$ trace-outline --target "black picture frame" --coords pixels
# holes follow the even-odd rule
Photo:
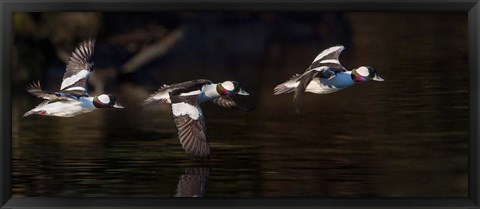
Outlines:
[[[480,30],[480,0],[414,0],[407,1],[389,0],[318,0],[314,1],[308,0],[295,1],[291,0],[282,0],[278,1],[268,0],[245,1],[239,0],[226,1],[216,0],[169,0],[157,1],[147,0],[131,2],[124,0],[105,0],[101,1],[87,0],[62,1],[56,0],[39,0],[35,1],[21,0],[1,0],[0,5],[1,11],[0,20],[1,52],[0,61],[2,68],[1,73],[0,90],[1,142],[0,183],[1,187],[0,204],[1,208],[135,208],[143,207],[152,208],[242,208],[246,207],[265,208],[281,207],[286,208],[308,208],[312,207],[345,208],[355,207],[360,208],[383,207],[396,208],[479,208],[480,195],[479,190],[480,179],[479,170],[479,134],[478,125],[479,90]],[[11,86],[12,12],[90,11],[115,12],[165,11],[169,10],[196,11],[367,11],[455,11],[468,13],[469,65],[470,80],[469,93],[469,149],[468,198],[294,198],[201,198],[197,199],[153,198],[42,198],[12,197],[11,191],[12,119]]]

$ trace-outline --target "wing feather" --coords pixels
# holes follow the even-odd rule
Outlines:
[[[243,111],[251,111],[255,108],[246,108],[239,105],[230,97],[228,96],[222,96],[213,100],[214,103],[224,108],[234,108]]]
[[[195,120],[186,115],[181,116],[174,116],[174,121],[176,125],[178,131],[178,135],[183,148],[189,154],[194,157],[197,157],[203,159],[208,158],[210,154],[210,150],[208,142],[205,133],[205,126],[203,120],[203,116]]]
[[[67,92],[70,94],[81,96],[85,96],[88,95],[87,90],[87,82],[93,68],[93,54],[94,50],[95,40],[91,39],[80,43],[78,47],[72,53],[69,59],[60,89],[61,92]]]
[[[328,68],[337,72],[343,72],[347,70],[340,64],[339,57],[341,53],[345,48],[344,46],[339,45],[337,46],[331,47],[321,52],[314,60],[311,65],[307,68],[306,72],[313,69],[321,67],[328,67]]]
[[[209,158],[210,152],[209,144],[206,137],[205,132],[206,128],[202,112],[195,96],[191,96],[189,97],[171,97],[172,101],[172,110],[174,121],[178,131],[178,136],[181,144],[185,151],[192,156],[203,159]]]
[[[67,94],[56,92],[43,91],[41,88],[40,82],[38,81],[31,84],[27,87],[27,92],[28,92],[37,97],[44,99],[48,101],[52,101],[69,100],[76,100],[75,98]]]
[[[310,70],[312,71],[307,72],[300,77],[299,79],[300,81],[297,87],[295,88],[293,102],[295,108],[298,114],[300,109],[301,103],[301,99],[307,87],[312,80],[319,72],[315,70]]]
[[[189,92],[197,90],[200,90],[204,85],[212,83],[211,82],[211,81],[203,79],[199,79],[197,80],[188,81],[184,82],[170,85],[163,85],[158,91],[153,94],[150,95],[144,102],[144,104],[148,104],[160,101],[161,102],[166,103],[170,103],[171,101],[170,95],[178,95],[182,93]]]

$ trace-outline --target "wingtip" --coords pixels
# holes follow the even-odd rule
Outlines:
[[[85,48],[85,49],[89,50],[88,53],[93,53],[93,49],[95,45],[96,40],[94,39],[96,38],[89,38],[87,39],[86,39],[82,41],[78,44],[77,49]]]
[[[90,38],[89,38],[83,41],[83,44],[88,45],[95,45],[96,41],[97,40],[93,37],[92,37]]]
[[[26,88],[27,90],[32,89],[41,89],[41,85],[39,80],[35,81],[31,83],[28,84]]]
[[[301,107],[300,109],[301,104],[297,101],[294,101],[293,106],[295,110],[296,113],[299,114],[300,114],[300,111]]]
[[[298,89],[295,89],[293,100],[293,105],[297,113],[300,113],[300,107],[302,103],[301,104],[300,94],[298,93]]]

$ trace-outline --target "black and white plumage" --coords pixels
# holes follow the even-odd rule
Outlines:
[[[346,70],[346,68],[342,66],[339,60],[339,57],[345,46],[338,45],[324,50],[313,61],[303,74],[297,74],[285,82],[278,85],[274,88],[274,95],[289,93],[294,93],[293,104],[298,113],[301,103],[301,98],[305,92],[309,92],[317,94],[329,94],[351,86],[358,82],[371,80],[380,81],[384,79],[377,75],[377,72],[374,68],[362,66],[351,71]]]
[[[93,69],[93,56],[95,41],[90,39],[81,43],[75,50],[72,54],[68,61],[61,85],[60,91],[71,95],[82,96],[88,96],[87,89],[87,85],[88,79]]]
[[[210,152],[210,148],[205,133],[206,128],[202,111],[197,100],[196,95],[191,95],[189,96],[172,96],[172,101],[171,105],[173,116],[174,122],[177,128],[179,140],[186,152],[193,156],[201,158],[208,158]]]
[[[93,56],[95,40],[88,40],[79,44],[69,59],[59,92],[52,92],[42,90],[39,82],[30,85],[27,89],[28,92],[37,97],[46,100],[33,109],[25,113],[24,117],[35,114],[40,115],[63,117],[71,117],[83,113],[89,112],[99,108],[123,108],[113,95],[104,94],[93,97],[88,96],[87,85],[88,79],[93,68]]]
[[[175,197],[203,197],[205,194],[205,189],[210,171],[209,167],[197,167],[193,168],[189,168],[185,169],[185,173],[180,176],[176,191]]]
[[[251,110],[240,106],[229,96],[237,94],[242,95],[250,95],[244,91],[236,81],[227,81],[215,84],[208,80],[200,79],[170,85],[165,85],[155,93],[148,97],[144,103],[148,104],[156,102],[171,104],[174,121],[178,131],[178,136],[183,147],[187,153],[194,157],[204,159],[210,157],[210,148],[205,133],[206,128],[203,113],[199,104],[209,101],[213,101],[217,105],[227,108],[233,108],[246,111]]]

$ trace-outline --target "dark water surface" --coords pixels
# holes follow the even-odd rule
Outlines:
[[[204,191],[196,193],[209,197],[291,197],[295,196],[340,197],[358,196],[367,197],[467,197],[468,111],[468,69],[466,15],[455,14],[391,13],[351,13],[345,16],[351,26],[351,45],[341,54],[341,62],[349,69],[363,65],[373,65],[386,82],[366,82],[330,95],[305,94],[301,114],[296,114],[291,103],[293,95],[272,96],[273,87],[296,73],[301,73],[322,49],[310,41],[273,42],[257,64],[240,65],[233,69],[243,86],[252,96],[238,99],[239,103],[249,106],[256,105],[255,111],[248,113],[223,109],[207,102],[203,107],[212,154],[210,161],[191,160],[180,146],[169,107],[157,105],[143,106],[138,105],[153,90],[137,83],[123,83],[113,92],[127,108],[120,110],[99,110],[72,118],[35,117],[21,118],[22,114],[41,102],[18,87],[14,98],[13,127],[13,196],[69,196],[94,197],[143,196],[168,197],[181,195],[185,185],[205,186]],[[216,80],[229,79],[228,75],[211,78]],[[195,62],[190,69],[195,70]]]

